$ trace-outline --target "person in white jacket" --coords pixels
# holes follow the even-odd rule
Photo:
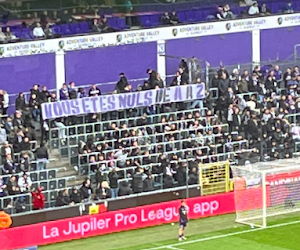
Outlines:
[[[249,8],[248,13],[251,17],[252,16],[259,15],[260,13],[259,9],[258,4],[257,2],[254,2],[252,6]]]
[[[3,98],[4,100],[2,113],[3,115],[7,115],[7,110],[9,106],[9,93],[8,95],[7,91],[4,90],[3,93]]]
[[[30,191],[32,183],[31,178],[25,173],[24,172],[23,176],[19,177],[18,184],[18,185],[20,189],[21,193],[28,192]]]

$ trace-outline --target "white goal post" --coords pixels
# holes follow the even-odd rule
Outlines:
[[[232,171],[234,179],[236,214],[236,222],[259,227],[267,227],[268,221],[268,217],[281,215],[300,211],[300,159],[295,158],[268,162],[264,162],[242,166],[232,166]]]

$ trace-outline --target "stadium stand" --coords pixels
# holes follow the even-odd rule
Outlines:
[[[255,16],[264,16],[272,14],[289,13],[293,13],[300,10],[300,6],[298,1],[291,1],[291,6],[287,5],[287,1],[275,1],[269,0],[256,8],[259,13],[250,13],[251,6],[243,5],[232,2],[190,1],[181,3],[165,4],[153,4],[137,5],[127,10],[125,6],[107,7],[100,7],[96,4],[85,7],[79,6],[67,6],[61,9],[56,9],[61,3],[53,4],[57,1],[50,1],[49,11],[44,10],[48,7],[36,5],[38,1],[27,3],[16,9],[8,4],[6,11],[3,15],[2,19],[5,26],[0,33],[0,42],[3,43],[38,39],[55,38],[63,36],[70,36],[79,34],[96,33],[104,33],[118,31],[128,29],[132,26],[147,28],[152,28],[161,25],[169,25],[202,22],[240,18]],[[11,12],[8,8],[12,8]],[[32,5],[32,10],[29,6]]]
[[[100,114],[93,114],[42,121],[39,111],[41,102],[57,101],[48,90],[42,90],[36,85],[15,103],[16,111],[13,117],[5,116],[1,117],[1,149],[2,175],[0,179],[0,204],[8,213],[20,213],[36,209],[67,205],[93,200],[113,199],[122,196],[193,184],[206,185],[217,181],[224,182],[224,167],[215,164],[228,161],[232,164],[243,164],[294,157],[299,150],[299,123],[300,115],[299,104],[300,74],[297,66],[283,73],[278,65],[266,68],[255,68],[252,73],[234,71],[229,73],[223,65],[220,69],[210,72],[207,95],[203,102],[198,102],[194,108],[190,108],[192,103],[183,103],[163,104],[151,107],[123,110]],[[168,85],[196,84],[187,77],[189,69],[181,65],[177,75]],[[83,98],[82,90],[76,88],[74,83],[69,84],[59,98]],[[138,90],[163,87],[158,77],[155,81],[150,77]],[[116,92],[133,91],[127,80],[122,79],[124,84],[117,83]],[[33,193],[42,188],[44,205],[40,207],[36,206],[36,197]],[[199,184],[199,163],[216,171],[213,176],[202,170]],[[94,95],[101,94],[101,90],[91,93],[88,86],[86,90]],[[39,103],[34,103],[32,96],[38,96]],[[36,146],[47,140],[47,147]],[[35,133],[33,127],[41,132]],[[6,94],[1,92],[0,99]],[[7,113],[3,106],[2,113]],[[31,106],[27,105],[28,100]]]

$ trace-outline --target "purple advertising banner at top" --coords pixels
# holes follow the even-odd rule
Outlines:
[[[50,103],[43,103],[41,107],[43,120],[69,116],[74,116],[82,114],[97,113],[102,113],[110,111],[141,107],[145,107],[163,103],[180,102],[188,101],[198,99],[203,99],[205,96],[205,83],[200,84],[186,85],[145,91],[125,93],[82,98]]]

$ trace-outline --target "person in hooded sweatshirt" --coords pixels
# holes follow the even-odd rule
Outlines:
[[[33,201],[33,210],[39,210],[44,208],[45,204],[45,198],[43,192],[42,194],[43,188],[39,188],[36,190],[34,190],[31,192]]]

